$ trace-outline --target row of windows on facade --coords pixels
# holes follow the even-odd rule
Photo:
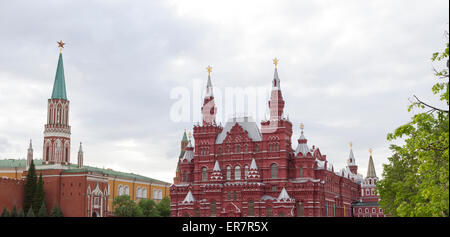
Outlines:
[[[374,196],[375,194],[375,189],[365,189],[366,190],[364,195],[364,189],[363,189],[360,191],[362,192],[362,196],[370,196],[370,195]]]
[[[372,208],[372,213],[377,213],[376,209],[378,208]],[[362,209],[364,208],[358,208],[358,213],[362,213]],[[369,208],[365,208],[365,213],[369,213]],[[382,208],[379,208],[379,213],[382,214],[383,212]]]
[[[329,216],[332,210],[333,216],[336,216],[336,208],[335,204],[329,206],[327,201],[325,204],[325,216]],[[304,216],[304,206],[303,202],[296,203],[297,207],[297,216]],[[255,201],[251,200],[248,203],[248,216],[254,216],[254,202]],[[210,205],[210,215],[214,217],[215,215],[216,217],[216,202],[212,201]],[[272,206],[271,208],[270,206],[265,208],[266,212],[266,216],[269,216],[267,217],[273,216]],[[199,216],[200,214],[199,209],[196,209],[194,215],[195,216]],[[285,216],[284,212],[280,212],[278,216]],[[373,213],[377,213],[374,207],[372,210]],[[347,208],[348,213],[350,213],[351,208]],[[230,199],[230,192],[228,192],[228,199]],[[234,192],[234,199],[236,199],[236,192]],[[368,208],[366,208],[366,213],[368,213]],[[379,209],[381,214],[383,209]],[[359,210],[360,214],[361,212],[361,207]]]
[[[67,107],[64,111],[64,113],[60,113],[62,112],[62,108],[61,105],[58,105],[58,109],[54,108],[50,108],[49,111],[48,116],[48,124],[60,124],[65,123],[63,124],[68,124],[68,112]],[[61,118],[61,114],[65,117]],[[56,114],[56,119],[55,117]]]
[[[271,167],[271,178],[278,178],[278,168],[277,164],[272,164]],[[235,167],[234,175],[234,179],[237,180],[241,180],[242,176],[241,175],[241,168],[239,165]],[[202,176],[201,174],[202,181],[207,181],[208,179],[208,171],[207,167],[203,167],[202,170]],[[231,166],[227,166],[226,169],[226,178],[227,180],[231,180],[231,176],[232,172],[231,170]],[[249,166],[245,164],[244,169],[244,179],[247,179],[249,171]],[[185,182],[189,182],[189,173],[185,171],[183,181]],[[299,167],[299,177],[303,177],[303,167]]]
[[[374,185],[376,183],[376,179],[368,178],[365,183],[369,185]]]
[[[136,198],[140,198],[144,199],[147,198],[147,188],[145,188],[137,187],[136,192]],[[123,195],[129,195],[129,189],[128,185],[119,185],[118,192],[118,196]],[[153,199],[157,200],[161,200],[162,198],[162,190],[160,189],[154,189],[153,192]]]
[[[254,205],[254,201],[250,200],[248,203],[247,215],[250,216],[255,216]],[[300,203],[297,203],[297,216],[304,216],[304,206],[302,202],[298,202]],[[210,205],[210,216],[215,218],[216,214],[216,202],[212,201]],[[265,212],[265,216],[269,217],[273,216],[273,210],[271,206],[265,208],[266,214]],[[196,207],[194,214],[196,217],[200,216],[200,210]],[[279,216],[285,216],[285,212],[281,212],[280,211]],[[187,216],[188,214],[184,215]]]
[[[279,143],[269,143],[268,150],[269,151],[279,151],[280,149],[280,147]],[[200,155],[208,155],[209,153],[209,147],[200,147]],[[233,150],[234,153],[240,153],[241,151],[241,146],[239,145],[234,145]],[[227,153],[231,153],[231,146],[229,145],[227,145],[225,151]],[[248,145],[244,145],[242,152],[249,152],[248,147]],[[259,147],[260,146],[256,145],[255,146],[254,152],[259,152]],[[222,147],[219,147],[218,150],[218,154],[222,154]]]

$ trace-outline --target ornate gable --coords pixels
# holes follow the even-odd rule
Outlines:
[[[240,123],[235,123],[234,125],[228,133],[227,131],[227,134],[224,140],[224,143],[235,143],[250,142],[251,140],[251,138],[249,136],[247,131],[242,128],[239,124]]]

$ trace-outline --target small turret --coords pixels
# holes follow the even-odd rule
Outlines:
[[[349,157],[347,161],[347,165],[352,173],[356,175],[357,173],[358,165],[357,167],[356,163],[352,148],[352,142],[350,142],[350,152]]]
[[[30,138],[29,149],[28,147],[27,158],[27,163],[26,170],[27,168],[27,171],[30,166],[33,159],[33,154],[32,141]]]
[[[78,154],[78,161],[77,166],[78,168],[82,168],[83,166],[83,155],[82,144],[80,141],[80,144]]]

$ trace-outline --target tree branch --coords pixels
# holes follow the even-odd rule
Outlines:
[[[416,100],[421,104],[430,108],[434,110],[437,110],[443,112],[449,113],[449,110],[440,109],[427,104],[418,99],[415,95],[413,95]]]

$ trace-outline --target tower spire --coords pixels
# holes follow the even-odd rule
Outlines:
[[[214,100],[213,89],[211,81],[211,76],[212,68],[209,64],[206,68],[208,73],[208,78],[206,88],[206,93],[204,98],[204,102],[202,108],[203,125],[210,125],[215,124],[216,114],[216,109]]]
[[[280,80],[278,76],[277,67],[279,60],[276,58],[273,59],[273,64],[275,65],[274,72],[274,77],[272,83],[272,88],[271,95],[269,103],[270,115],[270,120],[280,120],[282,115],[283,115],[284,105],[285,103],[282,96],[280,85]]]
[[[62,41],[58,42],[58,47],[60,48],[60,52],[59,56],[57,69],[54,82],[52,94],[51,98],[54,99],[62,99],[67,100],[66,89],[64,71],[62,55],[62,50],[64,47],[65,42],[64,44]]]
[[[30,138],[29,149],[28,147],[27,158],[27,170],[30,167],[31,163],[31,162],[33,159],[33,154],[32,141]]]
[[[350,150],[349,157],[347,161],[347,164],[349,168],[352,173],[357,174],[357,170],[358,166],[356,165],[356,161],[353,153],[352,146],[353,145],[351,141],[350,143]]]
[[[373,160],[372,155],[372,149],[369,150],[370,154],[369,162],[368,166],[367,175],[366,177],[375,178],[377,177],[376,174]]]
[[[82,144],[80,141],[80,144],[78,154],[78,164],[77,162],[78,168],[82,168],[83,166],[83,155]]]

